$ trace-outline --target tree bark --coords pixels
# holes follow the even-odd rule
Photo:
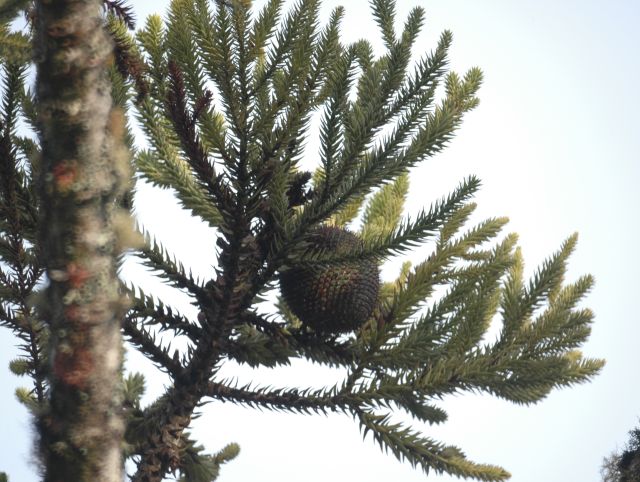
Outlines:
[[[122,444],[124,428],[121,406],[121,382],[122,344],[120,329],[125,304],[119,289],[117,274],[118,237],[115,229],[117,213],[116,201],[122,193],[127,179],[128,153],[123,142],[125,123],[123,110],[113,107],[108,70],[113,61],[111,40],[103,28],[102,0],[37,0],[35,17],[37,80],[37,93],[42,151],[42,162],[39,188],[42,202],[40,241],[49,282],[41,307],[42,315],[51,325],[49,378],[50,384],[49,408],[39,419],[40,445],[46,482],[96,481],[119,482],[123,480]]]

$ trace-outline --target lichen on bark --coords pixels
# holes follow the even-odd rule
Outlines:
[[[124,424],[122,416],[120,375],[122,359],[121,321],[125,308],[117,276],[118,240],[114,221],[117,217],[117,199],[123,194],[127,178],[128,155],[123,139],[125,121],[123,111],[113,105],[108,70],[113,61],[111,40],[104,29],[100,0],[38,0],[35,12],[35,56],[37,67],[37,94],[39,109],[39,126],[42,148],[42,167],[39,188],[42,204],[40,241],[49,282],[40,311],[52,330],[49,374],[50,388],[49,408],[39,419],[40,447],[46,482],[87,481],[121,482],[123,478],[122,443]]]

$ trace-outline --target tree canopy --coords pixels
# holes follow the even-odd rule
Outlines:
[[[442,473],[488,481],[506,480],[510,474],[502,467],[470,461],[460,448],[425,436],[424,425],[444,423],[448,416],[438,402],[448,393],[485,392],[521,405],[539,402],[553,389],[584,382],[598,373],[604,361],[584,357],[578,349],[589,336],[594,313],[579,304],[594,284],[589,274],[567,284],[565,267],[578,239],[574,233],[526,280],[516,234],[502,234],[508,219],[499,216],[471,224],[480,181],[472,175],[413,217],[402,215],[412,167],[446,148],[467,113],[476,107],[483,74],[475,67],[460,75],[447,68],[452,33],[444,31],[434,49],[412,63],[412,50],[424,22],[424,9],[415,7],[397,31],[394,0],[370,1],[386,50],[378,56],[368,40],[343,45],[339,36],[344,9],[335,8],[325,26],[319,22],[320,0],[299,0],[286,12],[282,0],[269,0],[258,10],[250,0],[173,0],[165,19],[153,14],[134,32],[133,10],[118,0],[104,0],[101,22],[113,41],[112,62],[103,63],[110,97],[110,119],[96,135],[114,136],[127,145],[134,179],[127,188],[127,166],[113,162],[113,171],[98,171],[94,180],[61,152],[89,129],[68,127],[79,118],[52,116],[48,110],[73,101],[74,69],[63,70],[66,97],[47,108],[45,86],[36,92],[27,84],[31,33],[11,31],[8,21],[23,8],[46,40],[56,32],[60,49],[77,46],[45,21],[47,16],[27,2],[9,2],[2,8],[4,27],[0,34],[2,69],[0,208],[0,323],[17,335],[24,354],[10,365],[13,372],[31,377],[34,385],[17,393],[40,423],[42,460],[67,460],[71,471],[87,452],[77,439],[56,440],[56,421],[75,414],[53,403],[57,387],[80,387],[75,363],[82,352],[65,338],[81,331],[85,319],[72,309],[68,292],[93,293],[100,280],[93,263],[52,265],[50,255],[84,232],[75,224],[58,239],[37,235],[62,224],[50,211],[66,198],[69,213],[98,199],[104,211],[62,219],[72,224],[82,219],[93,228],[108,226],[98,253],[115,261],[124,249],[168,285],[188,296],[199,312],[193,319],[134,282],[118,288],[128,305],[114,301],[125,339],[172,379],[164,394],[146,407],[140,403],[145,381],[139,373],[122,374],[123,457],[136,463],[132,481],[159,481],[173,471],[186,482],[214,481],[222,465],[239,452],[233,443],[211,456],[187,431],[202,402],[214,399],[260,408],[305,413],[350,413],[365,434],[385,450],[427,473]],[[217,233],[215,276],[201,280],[167,251],[150,229],[136,241],[126,223],[136,197],[134,180],[173,191],[181,206]],[[219,375],[220,366],[230,361],[267,368],[286,365],[296,358],[342,367],[347,375],[322,388],[238,384]],[[378,265],[394,256],[406,260],[395,279],[379,281]],[[411,248],[430,243],[432,253],[423,261],[406,261]],[[319,153],[305,150],[308,137],[319,136]],[[303,171],[301,160],[310,155],[317,161],[313,171]],[[133,125],[142,129],[144,143],[133,137]],[[309,128],[314,115],[320,118],[319,133]],[[496,339],[486,336],[491,325],[500,327]],[[397,413],[410,415],[414,423],[398,422]],[[101,154],[124,158],[101,145]],[[72,59],[51,50],[53,60]],[[37,134],[22,133],[21,122]],[[55,289],[68,294],[52,298]]]

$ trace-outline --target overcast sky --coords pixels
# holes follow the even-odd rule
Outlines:
[[[416,55],[432,49],[442,29],[452,29],[455,41],[450,55],[452,68],[461,72],[472,66],[482,67],[486,80],[480,92],[481,106],[468,116],[450,148],[413,170],[407,212],[414,212],[453,189],[466,175],[477,174],[484,184],[477,198],[479,218],[505,215],[511,219],[508,229],[519,233],[529,273],[571,233],[580,232],[579,246],[570,263],[569,281],[590,271],[598,284],[585,303],[597,313],[593,333],[583,351],[589,356],[607,358],[607,367],[592,383],[554,392],[544,402],[532,407],[520,407],[486,396],[462,395],[447,398],[440,404],[450,415],[444,426],[424,428],[428,436],[460,446],[472,460],[502,465],[512,473],[514,482],[597,482],[602,457],[621,446],[640,415],[640,387],[638,380],[640,326],[638,322],[639,224],[636,209],[640,204],[639,135],[637,117],[640,108],[639,3],[635,1],[466,0],[398,0],[399,26],[412,6],[422,5],[428,14],[424,32],[417,43]],[[426,480],[423,473],[382,453],[369,438],[363,442],[356,423],[347,416],[307,416],[261,412],[219,403],[206,404],[192,431],[213,452],[232,440],[241,444],[241,456],[223,468],[219,482],[258,480],[265,482],[324,481],[410,482]],[[140,220],[198,272],[207,273],[213,261],[213,234],[178,212],[170,196],[141,188],[137,205]],[[8,472],[12,482],[37,481],[30,459],[31,429],[25,410],[14,401],[12,387],[27,383],[0,369],[0,411],[4,436],[0,438],[0,469]],[[223,373],[265,384],[319,386],[339,380],[339,373],[300,363],[285,371],[256,373],[229,367]],[[345,42],[365,37],[380,47],[379,34],[371,19],[367,0],[324,0],[323,19],[338,4],[347,7],[343,28]],[[129,367],[148,372],[149,400],[161,393],[165,380],[130,352]],[[168,1],[138,0],[134,6],[140,20],[153,11],[162,13]],[[17,354],[7,330],[0,332],[0,368]],[[392,277],[397,264],[385,268],[383,274]],[[448,481],[454,478],[430,476],[427,480]]]

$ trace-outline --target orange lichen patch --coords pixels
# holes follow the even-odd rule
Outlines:
[[[58,191],[67,193],[77,178],[78,172],[76,160],[70,161],[63,161],[53,167],[53,174]]]
[[[78,305],[74,304],[65,307],[64,313],[66,318],[70,320],[76,320],[80,317],[81,310]]]
[[[53,364],[53,371],[55,376],[61,381],[67,385],[83,390],[88,386],[89,378],[93,371],[93,359],[89,350],[80,349],[76,349],[71,351],[58,351],[55,356]]]
[[[70,262],[67,266],[68,281],[72,288],[78,288],[82,286],[86,280],[92,276],[92,273],[74,262]]]

